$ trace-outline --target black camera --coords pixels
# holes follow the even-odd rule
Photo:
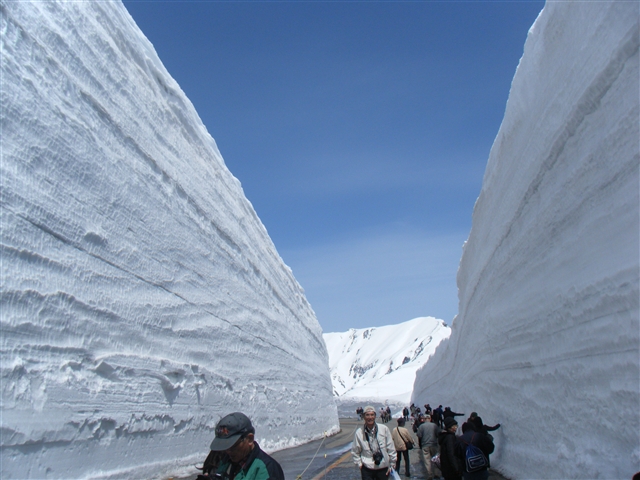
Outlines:
[[[380,451],[376,451],[375,453],[374,451],[372,458],[373,456],[374,463],[376,466],[380,465],[380,464],[383,459],[383,455]]]

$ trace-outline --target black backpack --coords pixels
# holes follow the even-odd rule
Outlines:
[[[464,452],[464,459],[466,472],[475,472],[486,468],[489,466],[487,457],[484,454],[480,449],[472,444],[475,434],[471,438],[471,443],[467,443],[463,438],[462,441],[466,444],[466,448]]]

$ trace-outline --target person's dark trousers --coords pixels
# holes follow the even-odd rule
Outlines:
[[[387,474],[388,468],[376,469],[377,470],[367,468],[364,465],[361,469],[361,480],[388,480],[389,476]]]
[[[403,451],[396,451],[397,455],[397,459],[395,469],[398,473],[400,470],[402,457],[404,456],[405,464],[405,474],[406,476],[410,476],[410,472],[409,451],[407,450]]]

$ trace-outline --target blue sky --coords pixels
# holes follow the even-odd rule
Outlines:
[[[469,234],[474,203],[479,193],[489,152],[502,120],[510,86],[530,27],[543,7],[543,1],[444,1],[276,2],[146,1],[126,0],[125,5],[194,106],[216,142],[230,171],[238,178],[285,262],[291,267],[326,332],[400,323],[419,316],[434,316],[450,323],[458,310],[456,275],[463,244]]]

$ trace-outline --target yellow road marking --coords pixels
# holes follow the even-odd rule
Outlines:
[[[312,480],[320,480],[325,476],[327,472],[338,466],[338,465],[346,460],[351,456],[351,452],[349,451],[344,454],[338,459],[334,462],[321,473],[314,477]]]

